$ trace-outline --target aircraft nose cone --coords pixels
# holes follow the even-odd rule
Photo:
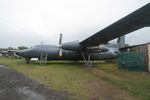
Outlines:
[[[23,51],[17,51],[16,54],[20,56],[24,56],[25,52]]]
[[[16,54],[20,56],[21,52],[19,51],[17,51]]]
[[[14,54],[18,55],[20,53],[18,51]]]

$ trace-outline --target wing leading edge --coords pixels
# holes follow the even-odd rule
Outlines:
[[[150,3],[148,3],[148,4],[137,10],[123,18],[107,27],[100,31],[88,38],[80,42],[80,44],[86,47],[91,46],[98,46],[99,44],[103,44],[111,40],[124,35],[129,33],[135,31],[144,27],[150,26]]]

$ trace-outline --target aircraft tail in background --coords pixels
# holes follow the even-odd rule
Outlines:
[[[119,45],[118,44],[119,48],[121,48],[125,47],[125,35],[120,37],[119,37],[117,41],[117,42]]]

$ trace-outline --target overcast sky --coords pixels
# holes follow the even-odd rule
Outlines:
[[[59,34],[63,32],[63,42],[71,41],[76,40],[82,41],[83,40],[106,27],[114,22],[127,15],[146,4],[149,3],[149,0],[0,0],[0,48],[9,47],[16,47],[24,45],[30,47],[34,45],[40,44],[41,40],[45,44],[58,44]],[[138,44],[143,43],[150,42],[150,27],[148,28],[144,28],[135,32],[131,33],[126,36],[126,42],[130,44]]]

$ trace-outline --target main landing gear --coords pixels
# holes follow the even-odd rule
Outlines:
[[[81,51],[81,54],[85,62],[85,66],[89,68],[91,68],[93,64],[91,60],[91,54],[90,53],[86,54],[86,53]],[[87,54],[87,59],[86,57]]]

